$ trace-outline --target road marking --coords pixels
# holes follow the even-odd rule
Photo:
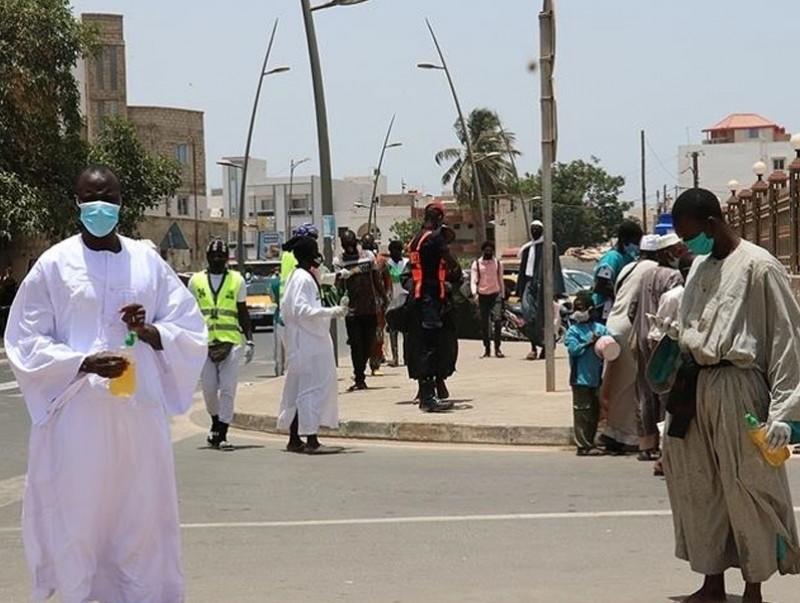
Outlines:
[[[0,383],[0,392],[5,391],[13,390],[18,388],[19,387],[17,382],[15,381],[9,381],[11,382],[6,382]]]
[[[532,513],[488,515],[430,516],[379,518],[364,518],[317,520],[211,523],[185,523],[180,525],[183,530],[205,529],[236,529],[353,526],[413,524],[448,523],[475,523],[504,521],[569,520],[573,519],[622,518],[639,518],[666,517],[672,515],[670,510],[631,510],[625,511],[574,512]],[[20,527],[1,527],[0,534],[20,532]],[[795,513],[800,513],[800,507],[794,507]]]

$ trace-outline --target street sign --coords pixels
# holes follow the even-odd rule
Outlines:
[[[336,229],[336,225],[335,216],[331,215],[322,215],[323,225],[323,237],[333,239],[335,236]]]
[[[274,231],[259,231],[258,258],[262,260],[278,259],[281,255],[283,238],[281,233]]]

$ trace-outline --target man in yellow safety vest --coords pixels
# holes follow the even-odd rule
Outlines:
[[[189,287],[197,301],[208,328],[208,355],[201,376],[202,389],[206,407],[212,422],[207,441],[211,448],[228,450],[233,448],[227,441],[228,427],[233,418],[234,402],[238,381],[238,364],[242,351],[242,333],[246,339],[245,362],[249,363],[253,359],[254,347],[251,324],[246,304],[246,287],[244,279],[239,272],[227,268],[229,251],[227,243],[220,239],[213,239],[209,244],[207,250],[208,269],[194,274],[190,280]]]

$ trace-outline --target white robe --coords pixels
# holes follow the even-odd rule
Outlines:
[[[318,285],[313,276],[303,269],[297,269],[292,274],[287,284],[281,308],[285,326],[284,340],[286,352],[286,374],[277,425],[281,429],[288,429],[297,414],[299,425],[299,435],[316,435],[320,426],[338,428],[337,376],[333,344],[330,334],[330,321],[334,314],[334,309],[322,307]]]
[[[27,479],[23,505],[23,541],[33,580],[33,598],[44,599],[58,591],[63,603],[80,603],[91,600],[113,603],[179,603],[184,600],[176,487],[167,413],[187,412],[206,354],[207,331],[195,300],[170,268],[154,251],[137,241],[121,237],[122,249],[119,253],[91,251],[77,235],[50,248],[39,259],[22,284],[12,306],[5,341],[7,356],[32,418]],[[141,341],[133,346],[137,380],[135,394],[127,399],[110,395],[107,379],[78,372],[86,355],[120,349],[127,331],[118,310],[127,303],[141,303],[147,311],[146,320],[159,330],[164,351],[157,351]]]

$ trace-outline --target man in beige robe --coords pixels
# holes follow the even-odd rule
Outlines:
[[[696,390],[696,408],[683,435],[673,430],[676,416],[671,414],[663,461],[674,519],[677,557],[689,561],[691,568],[706,577],[702,588],[685,600],[689,603],[725,602],[724,570],[739,567],[746,582],[743,603],[761,603],[761,583],[775,573],[800,574],[800,554],[792,504],[785,468],[770,466],[748,436],[744,415],[751,412],[767,425],[769,446],[776,449],[788,444],[791,428],[788,423],[800,419],[797,387],[800,380],[800,310],[791,292],[784,267],[765,250],[740,239],[724,221],[716,195],[703,189],[689,189],[678,198],[672,211],[677,233],[697,256],[686,284],[679,315],[680,345],[699,367],[696,387],[685,388],[682,396],[688,400]]]
[[[606,365],[600,392],[602,410],[601,417],[607,420],[601,440],[607,451],[611,453],[622,453],[627,449],[636,449],[638,445],[637,410],[638,403],[637,386],[637,362],[633,324],[629,317],[629,310],[634,299],[638,298],[643,276],[658,264],[652,259],[657,248],[658,235],[645,235],[640,241],[640,257],[638,261],[623,268],[617,280],[615,299],[606,324],[609,333],[618,341],[621,351],[619,357]]]

